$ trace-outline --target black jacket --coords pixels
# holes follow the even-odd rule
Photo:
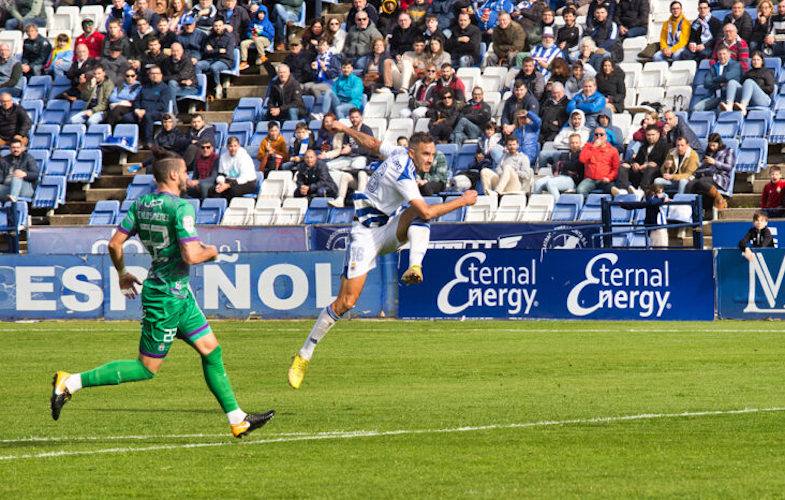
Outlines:
[[[642,144],[634,158],[634,162],[642,165],[649,162],[654,162],[660,167],[662,166],[668,153],[668,148],[665,140],[662,136],[659,141],[653,147],[649,153],[648,148],[648,143]]]
[[[148,75],[148,71],[153,65],[162,68],[167,59],[167,57],[162,51],[155,55],[148,53],[143,54],[139,59],[140,64],[139,77],[140,81],[144,84],[149,84],[150,80]]]
[[[154,136],[154,144],[168,150],[182,155],[190,143],[188,136],[187,136],[176,128],[174,128],[170,131],[166,131],[162,129]]]
[[[11,139],[15,135],[19,135],[24,137],[28,137],[32,126],[32,122],[26,110],[19,105],[14,104],[7,111],[4,107],[0,106],[0,137],[6,141]]]
[[[774,247],[774,240],[770,230],[767,226],[759,231],[755,227],[751,227],[741,240],[739,242],[738,246],[739,250],[744,251],[748,246],[752,248],[759,248]]]
[[[121,51],[121,55],[127,58],[132,57],[132,52],[129,39],[126,35],[117,40],[113,41],[107,35],[104,39],[102,49],[102,57],[109,57],[109,48],[111,44],[119,44]]]
[[[567,151],[561,154],[552,172],[553,176],[563,175],[572,178],[576,185],[583,179],[584,173],[584,166],[579,160],[580,152]]]
[[[193,144],[198,144],[204,141],[209,141],[215,148],[216,144],[215,129],[212,125],[205,125],[202,129],[198,130],[193,129],[193,127],[189,127],[187,137],[188,141]]]
[[[183,45],[185,53],[188,57],[196,58],[197,60],[201,59],[202,44],[206,38],[205,33],[197,29],[191,33],[187,33],[184,31],[176,37],[178,42]]]
[[[305,106],[302,98],[301,85],[292,75],[284,86],[280,82],[276,77],[271,84],[268,105],[268,109],[271,107],[277,107],[281,109],[282,117],[288,117],[288,110],[291,108],[297,108],[299,116],[304,116],[306,112]]]
[[[162,82],[156,85],[144,85],[134,102],[135,109],[144,109],[148,113],[158,113],[162,114],[167,112],[173,99],[171,89],[168,85]]]
[[[522,101],[517,101],[514,95],[510,96],[505,103],[503,109],[501,123],[503,125],[512,124],[516,123],[515,117],[518,110],[523,109],[534,112],[534,113],[539,115],[539,104],[536,98],[529,92],[527,93]]]
[[[479,61],[481,48],[482,34],[479,28],[473,24],[469,24],[464,31],[456,24],[452,33],[452,37],[447,42],[446,49],[454,58],[467,55],[474,57],[475,61]],[[469,37],[469,43],[459,43],[456,38],[464,36]]]
[[[563,42],[566,43],[566,48],[568,49],[576,47],[579,43],[582,32],[581,28],[577,24],[572,27],[564,26],[560,27],[557,32],[556,41],[557,46]]]
[[[313,168],[309,168],[304,162],[297,168],[295,197],[303,197],[300,193],[299,188],[304,185],[309,186],[309,190],[308,197],[320,196],[333,197],[337,196],[338,192],[338,188],[331,176],[328,168],[325,162],[319,160]]]
[[[144,55],[148,48],[148,44],[149,40],[156,38],[156,34],[154,30],[142,35],[140,34],[134,29],[129,37],[131,53],[132,58],[138,59]]]
[[[347,156],[354,157],[360,156],[371,157],[377,156],[372,152],[358,144],[357,141],[346,134],[344,134],[343,141],[343,145],[349,145],[351,150],[350,154]],[[359,131],[367,135],[373,137],[373,131],[367,125],[361,124]]]
[[[213,61],[223,61],[231,68],[234,63],[234,50],[236,46],[234,35],[224,32],[221,36],[211,32],[202,43],[201,48],[202,60]]]
[[[712,16],[711,15],[708,21],[709,26],[709,30],[713,38],[708,42],[707,47],[713,47],[715,42],[722,36],[722,31],[723,23],[718,19]],[[689,42],[699,44],[701,43],[702,26],[698,19],[691,22],[691,29]]]
[[[411,51],[414,41],[419,35],[419,30],[413,25],[405,30],[396,25],[391,33],[391,37],[389,40],[389,50],[391,55],[394,56],[403,55],[404,52]]]
[[[290,68],[292,77],[300,83],[306,83],[312,81],[313,74],[313,70],[310,63],[314,62],[315,58],[311,59],[305,51],[302,51],[298,54],[289,53],[283,61]]]
[[[356,25],[355,18],[358,11],[353,5],[345,19],[346,23],[345,31],[348,33],[349,30]],[[376,7],[369,2],[366,6],[364,10],[367,13],[370,20],[374,25],[378,24],[379,15]]]
[[[14,170],[21,170],[26,172],[25,181],[35,184],[38,180],[39,176],[39,171],[37,163],[33,157],[28,152],[23,152],[18,158],[12,155],[8,155],[0,159],[0,183],[4,184]]]
[[[482,129],[492,118],[492,111],[490,105],[484,101],[478,104],[473,100],[471,100],[465,104],[461,110],[460,116],[468,119],[468,120]]]
[[[756,84],[760,87],[763,92],[770,96],[773,94],[774,90],[775,80],[773,71],[765,67],[760,68],[751,68],[747,73],[743,75],[741,82],[743,83],[745,80],[750,79],[754,80]]]
[[[601,70],[596,76],[597,90],[605,96],[607,100],[615,106],[617,113],[621,113],[623,110],[626,93],[625,76],[624,71],[617,66],[614,66],[614,71],[609,75],[605,75]]]
[[[72,64],[66,72],[65,75],[71,82],[73,87],[79,86],[79,77],[83,74],[85,74],[93,70],[97,66],[99,62],[97,59],[89,58],[83,63],[81,67],[78,67],[78,63],[75,59]]]
[[[750,15],[745,11],[740,18],[736,21],[730,13],[726,16],[723,22],[723,26],[727,24],[734,24],[736,25],[739,37],[748,42],[751,38],[754,23]]]
[[[42,66],[48,61],[52,48],[50,42],[44,37],[39,35],[35,40],[27,39],[24,40],[23,45],[22,57],[21,62],[32,66],[37,65]]]
[[[442,123],[452,129],[459,118],[460,118],[461,112],[457,105],[453,104],[452,106],[445,106],[441,101],[427,111],[426,116],[431,119],[429,127],[435,125],[436,120],[442,119],[446,120]]]
[[[615,19],[618,24],[627,28],[638,27],[647,27],[648,23],[650,8],[648,0],[620,0],[616,10]]]
[[[569,118],[566,108],[569,102],[569,98],[565,95],[562,99],[556,102],[551,98],[546,99],[541,106],[541,115],[542,123],[540,133],[540,142],[552,141]]]
[[[241,6],[238,2],[230,19],[225,23],[231,26],[233,30],[231,34],[235,40],[235,44],[239,46],[241,40],[243,40],[248,29],[248,25],[250,24],[250,17],[248,12],[245,7]],[[220,9],[218,12],[218,16],[226,20],[227,14],[227,9]]]
[[[195,69],[189,57],[184,55],[179,61],[174,61],[173,57],[169,57],[163,62],[162,69],[164,77],[164,81],[176,80],[179,84],[185,80],[191,80],[191,85],[196,86],[196,76]]]
[[[124,83],[124,75],[129,66],[128,60],[122,54],[118,58],[112,59],[107,56],[101,58],[101,63],[106,72],[107,78],[114,82],[116,86],[122,86]]]

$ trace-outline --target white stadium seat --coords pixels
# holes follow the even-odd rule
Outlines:
[[[288,198],[285,199],[282,207],[275,210],[275,225],[295,225],[303,223],[304,216],[308,208],[308,198]]]
[[[255,200],[251,198],[238,197],[231,200],[230,204],[224,214],[221,225],[230,226],[238,226],[251,225],[253,222]]]
[[[638,89],[637,105],[639,106],[646,102],[662,102],[664,95],[664,91],[665,89],[661,86],[657,87],[644,87]]]
[[[363,124],[367,125],[373,132],[374,137],[379,139],[383,137],[386,131],[387,127],[387,119],[383,118],[376,118],[364,117]]]
[[[520,220],[528,222],[541,222],[550,220],[553,211],[555,200],[551,194],[532,194],[530,198],[529,203],[524,210]]]
[[[678,112],[679,111],[688,111],[693,93],[693,90],[691,86],[683,85],[685,86],[668,86],[666,92],[664,99],[664,103],[666,107]]]
[[[696,61],[692,60],[681,60],[673,62],[667,74],[667,86],[678,86],[691,85],[697,69]]]
[[[637,85],[643,68],[642,64],[635,62],[624,62],[619,64],[620,69],[624,70],[625,76],[625,85],[629,91],[630,89],[634,89]]]
[[[526,205],[526,194],[509,194],[501,197],[498,208],[496,209],[493,220],[497,222],[515,222],[519,220]]]
[[[493,195],[488,195],[478,196],[475,205],[467,207],[465,219],[466,222],[483,222],[492,221],[497,207],[497,198],[495,194]]]
[[[665,75],[668,71],[668,63],[664,61],[659,61],[655,62],[650,62],[645,64],[636,84],[640,87],[655,87],[662,86],[665,82]]]

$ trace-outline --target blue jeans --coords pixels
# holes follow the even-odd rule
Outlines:
[[[672,54],[670,57],[665,56],[661,51],[656,52],[653,57],[653,61],[672,61],[679,60],[686,49],[680,49]]]
[[[104,113],[102,112],[97,112],[92,114],[91,116],[87,117],[84,111],[77,113],[70,118],[70,123],[75,124],[84,124],[86,121],[90,124],[99,124],[103,121]]]
[[[299,20],[300,16],[300,10],[293,12],[291,11],[281,4],[277,4],[273,6],[274,17],[275,37],[277,41],[285,40],[286,28],[288,22],[295,22]]]
[[[628,31],[624,37],[627,38],[632,38],[641,36],[645,36],[647,33],[647,28],[645,27],[633,27],[628,29]]]
[[[689,181],[686,179],[675,181],[667,180],[663,178],[658,178],[654,180],[654,184],[662,186],[665,188],[676,186],[678,190],[678,194],[683,194],[687,185]]]
[[[11,181],[10,185],[4,184],[0,184],[0,197],[11,195],[17,198],[21,197],[28,198],[32,198],[34,195],[34,189],[33,184],[20,178],[13,177]]]
[[[534,184],[533,189],[533,193],[538,194],[546,190],[553,195],[555,200],[558,200],[560,193],[573,189],[575,189],[575,184],[572,178],[568,176],[559,175],[557,176],[549,176],[538,179]]]
[[[605,183],[598,180],[588,179],[590,178],[585,178],[577,185],[576,192],[579,194],[586,195],[596,190],[602,190],[604,194],[610,193],[610,189],[614,184],[613,182]]]
[[[168,84],[172,91],[172,93],[175,98],[179,97],[190,96],[198,94],[199,89],[195,86],[182,86],[175,80],[169,80]]]
[[[327,90],[324,95],[324,99],[322,105],[322,114],[325,114],[331,111],[333,111],[339,119],[347,117],[350,110],[356,107],[351,102],[345,103],[341,102],[337,95],[331,90]]]
[[[463,143],[466,139],[476,139],[480,137],[481,132],[481,128],[463,116],[455,125],[451,138],[451,141],[459,145]]]
[[[216,86],[221,86],[221,71],[229,70],[231,68],[223,61],[210,61],[204,60],[202,61],[198,61],[195,68],[197,74],[203,74],[207,72],[211,72]]]
[[[14,18],[6,20],[5,27],[6,30],[23,30],[23,23]],[[46,18],[32,18],[24,21],[24,25],[31,24],[31,23],[36,25],[39,27],[47,27],[47,22]]]
[[[726,97],[726,101],[732,102],[731,99],[734,99],[745,106],[762,106],[768,108],[771,104],[771,97],[767,94],[757,85],[755,81],[751,79],[746,79],[742,85],[736,81],[731,81],[727,83]]]

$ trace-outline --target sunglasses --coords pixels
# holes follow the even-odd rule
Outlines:
[[[446,95],[442,97],[446,100],[449,99],[451,99],[449,100],[453,99],[453,96],[449,95]]]
[[[595,133],[595,136],[599,137],[607,135],[604,133]]]
[[[128,78],[136,77],[136,74],[126,74],[125,77]]]
[[[202,146],[201,149],[204,150],[208,150],[212,149],[212,146]]]

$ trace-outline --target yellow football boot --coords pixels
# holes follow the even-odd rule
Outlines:
[[[288,371],[288,384],[294,389],[299,389],[302,383],[310,361],[305,359],[298,354],[296,354]]]
[[[412,265],[403,274],[401,279],[404,284],[408,285],[419,284],[423,282],[423,273],[421,265]]]

